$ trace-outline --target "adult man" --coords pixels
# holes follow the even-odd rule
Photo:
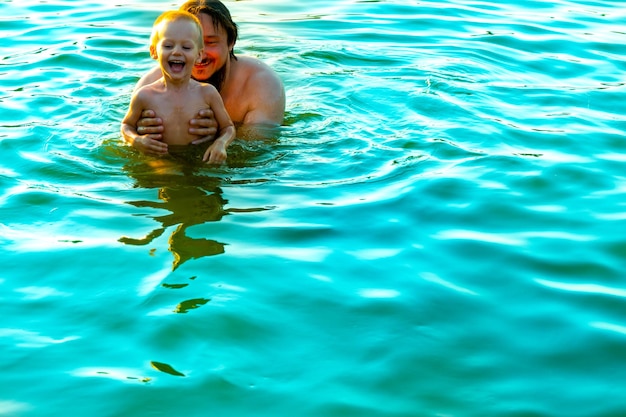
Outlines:
[[[213,84],[219,91],[227,111],[235,124],[248,131],[248,135],[254,136],[254,126],[258,126],[261,133],[263,127],[280,125],[283,121],[285,108],[285,96],[283,84],[277,75],[270,67],[253,57],[235,56],[234,47],[238,32],[237,25],[233,22],[229,10],[218,0],[192,0],[183,4],[180,9],[196,15],[201,22],[204,34],[204,46],[201,62],[194,67],[192,75],[196,80]],[[162,120],[150,110],[145,110],[137,124],[137,135],[124,134],[124,139],[144,154],[155,156],[167,155],[167,144],[161,142]],[[205,109],[199,112],[197,118],[191,120],[189,132],[200,138],[192,143],[200,143],[213,138],[218,130],[211,110]],[[159,66],[155,67],[140,79],[135,89],[153,82],[162,76]]]

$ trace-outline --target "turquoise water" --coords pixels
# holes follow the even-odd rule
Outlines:
[[[529,1],[516,5],[470,0],[436,2],[329,0],[290,2],[267,0],[226,2],[241,28],[237,52],[257,56],[275,68],[286,85],[287,121],[274,141],[234,143],[226,166],[212,169],[180,161],[155,172],[150,160],[121,145],[118,130],[134,83],[153,63],[146,52],[150,26],[157,14],[180,3],[141,1],[3,0],[0,4],[0,34],[4,40],[0,60],[0,257],[0,416],[404,416],[626,416],[626,285],[622,275],[626,267],[625,9],[620,1]]]

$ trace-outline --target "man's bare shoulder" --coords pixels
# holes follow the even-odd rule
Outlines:
[[[220,94],[216,87],[211,84],[204,82],[199,82],[193,79],[189,81],[194,83],[207,103],[211,102],[208,100],[214,100],[216,97],[221,99]]]
[[[237,60],[238,70],[238,82],[240,90],[236,96],[245,98],[234,105],[238,112],[232,112],[234,120],[249,124],[279,124],[283,122],[285,107],[285,94],[283,84],[277,73],[265,63],[253,57],[241,56]],[[231,107],[226,106],[230,111],[234,108],[231,102]]]
[[[237,63],[241,70],[242,76],[246,82],[252,84],[250,87],[260,85],[265,86],[269,82],[275,85],[282,85],[281,80],[273,69],[262,61],[256,58],[248,56],[239,56]]]

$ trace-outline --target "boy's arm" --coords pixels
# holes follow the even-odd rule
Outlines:
[[[150,109],[144,109],[137,121],[136,124],[137,131],[144,135],[153,134],[153,139],[158,140],[162,139],[163,125],[161,119],[157,117],[154,111]],[[141,88],[158,80],[162,75],[161,69],[157,66],[156,66],[142,76],[133,89],[133,94],[136,94]],[[133,144],[132,138],[124,136],[124,138],[128,143]]]
[[[144,154],[155,156],[161,156],[167,154],[167,144],[160,141],[162,134],[148,134],[140,135],[137,130],[137,123],[142,116],[143,106],[142,92],[139,90],[132,95],[128,111],[121,123],[121,133],[125,141]]]
[[[203,87],[205,96],[205,100],[210,106],[218,125],[218,136],[212,144],[208,148],[203,157],[203,161],[212,164],[220,164],[226,161],[227,155],[226,149],[236,137],[236,131],[233,123],[225,108],[222,98],[215,88],[211,84]]]

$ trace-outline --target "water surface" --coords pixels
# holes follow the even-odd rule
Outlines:
[[[272,141],[239,141],[230,147],[228,163],[220,169],[179,162],[162,167],[122,145],[117,131],[135,81],[154,64],[147,49],[150,26],[159,13],[179,3],[136,0],[115,4],[100,0],[86,4],[68,0],[0,2],[0,35],[5,39],[0,61],[0,253],[5,264],[0,276],[0,416],[248,416],[618,416],[626,414],[623,383],[626,378],[626,292],[622,275],[626,265],[625,87],[623,79],[626,12],[618,1],[529,1],[517,6],[479,1],[226,1],[241,30],[235,52],[257,56],[277,70],[288,93],[286,123]]]

